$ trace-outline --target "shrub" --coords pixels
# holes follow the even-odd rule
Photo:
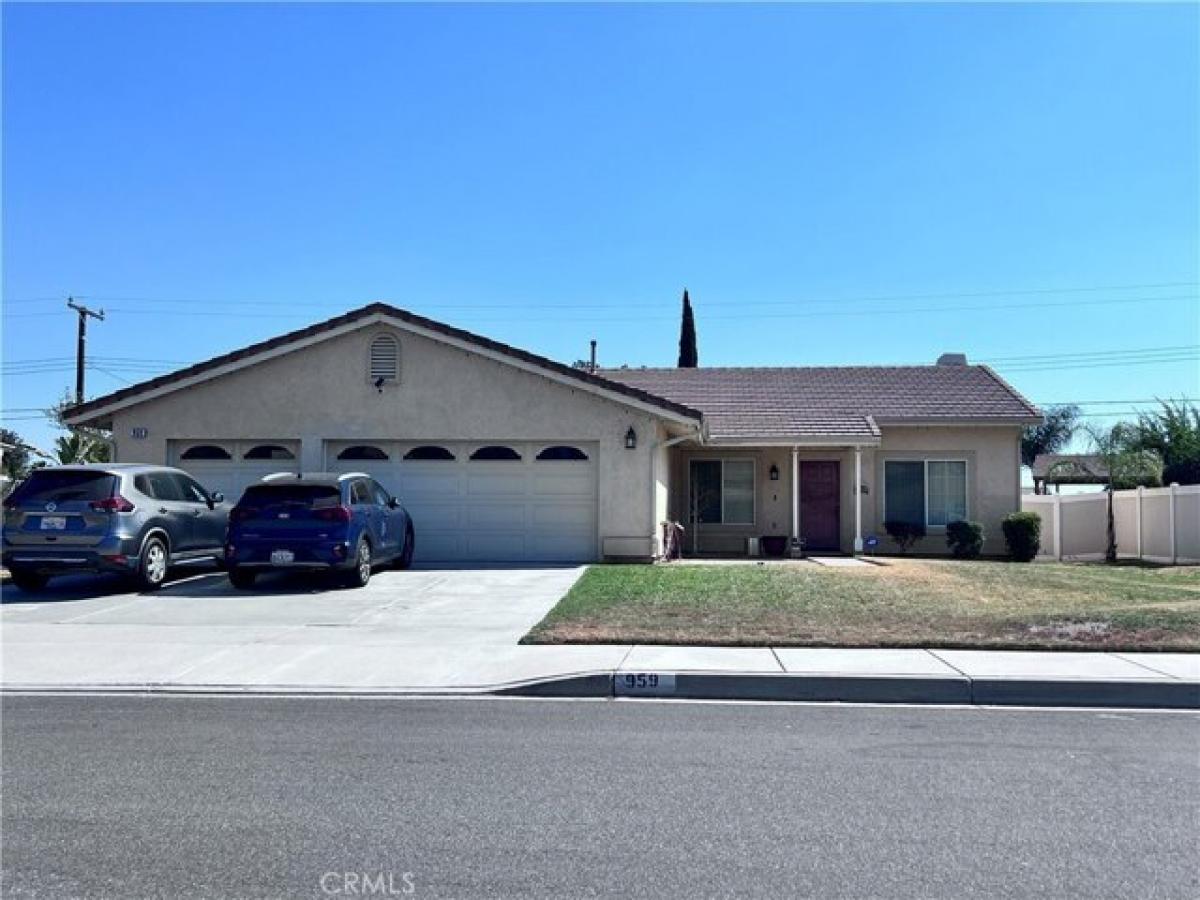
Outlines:
[[[926,530],[924,524],[896,521],[887,521],[883,523],[885,531],[899,547],[902,553],[906,553],[917,540],[926,537]]]
[[[1031,512],[1017,512],[1009,515],[1003,520],[1002,528],[1010,556],[1014,561],[1025,562],[1032,561],[1036,556],[1040,547],[1040,535],[1041,519],[1038,514]]]
[[[961,520],[949,523],[946,528],[946,542],[954,557],[961,559],[973,559],[978,557],[981,553],[984,541],[984,532],[981,523]]]

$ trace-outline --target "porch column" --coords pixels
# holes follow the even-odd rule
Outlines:
[[[855,508],[854,553],[861,553],[864,548],[862,533],[862,446],[854,446],[855,475],[854,480]]]
[[[794,552],[799,550],[800,526],[799,464],[798,447],[794,446],[791,450],[791,487],[792,509],[791,551]]]

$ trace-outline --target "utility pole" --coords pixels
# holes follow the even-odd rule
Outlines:
[[[103,309],[95,312],[84,305],[75,303],[72,296],[67,299],[67,306],[78,313],[75,403],[78,405],[84,403],[84,382],[87,320],[88,316],[103,322],[105,317]]]

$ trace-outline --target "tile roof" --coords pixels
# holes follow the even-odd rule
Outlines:
[[[632,368],[600,370],[604,377],[703,411],[711,440],[878,437],[878,425],[893,422],[1011,422],[1021,425],[1040,418],[1041,412],[986,366],[956,365],[856,367],[643,369]]]

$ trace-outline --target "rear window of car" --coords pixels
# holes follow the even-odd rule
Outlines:
[[[242,507],[257,508],[280,504],[302,505],[317,509],[338,506],[342,502],[339,487],[324,485],[286,485],[272,486],[264,485],[249,487],[237,505]]]
[[[6,501],[6,505],[12,506],[29,504],[33,505],[53,502],[58,503],[77,501],[89,502],[108,498],[114,494],[116,478],[113,474],[105,472],[75,471],[34,471]]]

